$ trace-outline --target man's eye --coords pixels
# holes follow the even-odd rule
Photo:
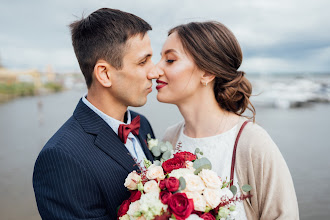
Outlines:
[[[172,60],[168,59],[170,60],[166,60],[167,63],[172,63],[176,60]]]
[[[138,64],[142,65],[146,64],[147,60],[148,59],[146,59],[142,61]]]

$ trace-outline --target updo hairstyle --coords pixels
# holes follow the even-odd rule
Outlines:
[[[215,75],[216,76],[214,84],[214,94],[217,101],[222,109],[232,112],[240,116],[248,109],[253,113],[252,119],[255,120],[255,109],[249,99],[252,92],[252,85],[246,77],[244,71],[237,71],[242,62],[242,52],[239,44],[236,38],[228,28],[219,22],[213,21],[208,22],[193,22],[186,24],[180,25],[171,29],[168,33],[168,35],[176,32],[183,45],[184,50],[190,54],[198,68],[204,71]]]

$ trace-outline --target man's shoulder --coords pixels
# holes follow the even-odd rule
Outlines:
[[[58,149],[62,148],[62,149],[79,143],[83,135],[83,133],[85,133],[83,129],[78,122],[72,115],[56,132],[48,141],[40,152],[45,151],[48,149]]]

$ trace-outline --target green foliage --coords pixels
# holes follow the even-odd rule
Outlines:
[[[160,146],[158,145],[156,146],[154,146],[151,150],[152,153],[155,157],[159,157],[161,154]]]
[[[164,152],[162,156],[162,159],[166,161],[167,160],[171,158],[172,154],[172,152],[167,150],[167,151]]]
[[[35,86],[31,83],[13,83],[9,84],[5,83],[0,83],[0,93],[4,94],[20,96],[30,96],[35,94]]]
[[[212,166],[210,161],[206,158],[202,158],[195,160],[193,163],[193,168],[195,168],[196,169],[194,173],[196,175],[203,169],[212,169]]]
[[[184,190],[186,187],[186,182],[184,178],[182,177],[179,178],[180,184],[180,190]]]
[[[237,187],[233,185],[230,187],[230,191],[234,194],[232,195],[236,195],[237,191]]]
[[[54,92],[58,92],[62,90],[63,90],[63,89],[62,85],[58,83],[49,82],[45,84],[44,87]]]
[[[253,189],[252,188],[250,185],[246,184],[242,186],[242,190],[245,192],[248,192]]]

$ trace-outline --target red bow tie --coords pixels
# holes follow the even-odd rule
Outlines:
[[[140,122],[140,117],[139,115],[135,117],[130,124],[126,125],[127,124],[120,124],[119,128],[118,129],[118,135],[121,140],[124,144],[126,144],[127,138],[130,132],[135,135],[137,135],[139,134]]]

